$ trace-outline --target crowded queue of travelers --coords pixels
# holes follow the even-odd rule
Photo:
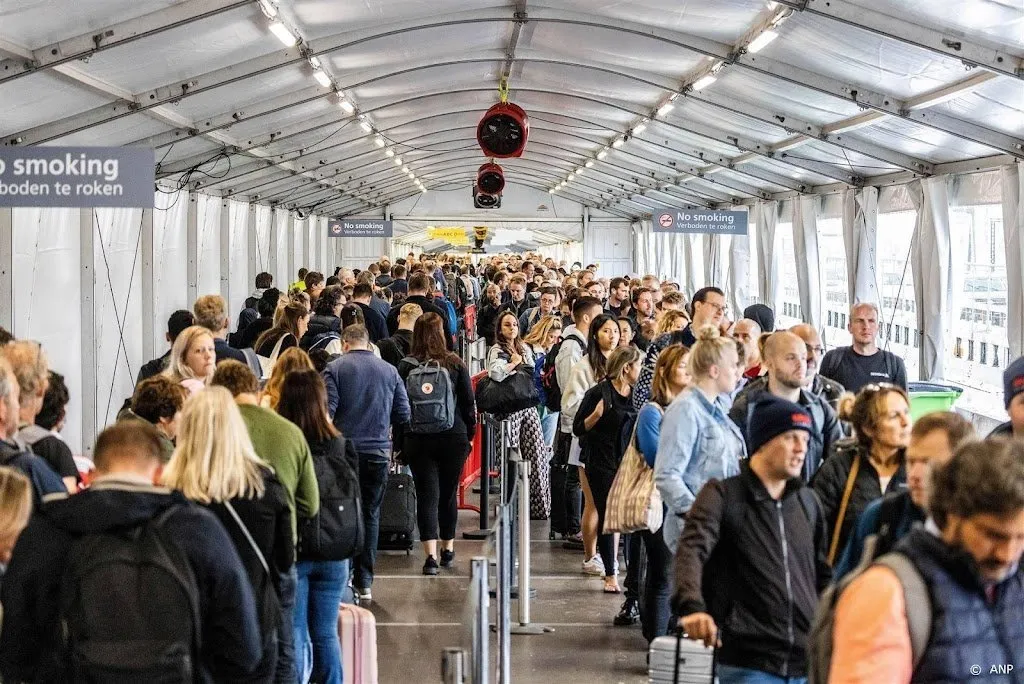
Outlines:
[[[454,567],[458,484],[479,420],[466,361],[452,351],[459,334],[486,339],[485,379],[508,395],[525,392],[533,402],[497,415],[530,468],[530,517],[550,521],[551,538],[582,557],[581,572],[600,577],[604,593],[625,594],[614,625],[640,624],[647,642],[677,630],[714,648],[721,682],[1017,682],[1024,670],[1024,442],[1024,364],[1020,358],[1005,371],[1005,404],[1011,421],[980,442],[968,422],[954,413],[930,414],[912,422],[904,361],[877,346],[879,308],[861,301],[850,310],[852,345],[827,351],[810,324],[776,331],[772,309],[755,303],[731,321],[724,291],[710,285],[687,300],[676,283],[650,276],[605,278],[597,269],[532,255],[495,255],[475,264],[464,257],[411,255],[328,277],[305,269],[283,293],[261,272],[232,333],[225,299],[208,294],[168,319],[169,352],[142,367],[134,394],[91,449],[92,469],[83,471],[59,434],[70,393],[38,344],[4,335],[0,349],[0,674],[5,682],[163,679],[170,672],[193,671],[196,682],[343,682],[336,612],[341,602],[371,602],[378,536],[388,475],[408,466],[417,490],[416,517],[428,577]],[[620,530],[619,480],[639,471],[659,523]],[[361,504],[344,520],[332,504],[347,491]],[[124,581],[147,553],[147,588]],[[626,581],[619,585],[621,551]],[[624,468],[632,454],[641,466]]]

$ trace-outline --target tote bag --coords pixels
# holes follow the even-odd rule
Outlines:
[[[658,531],[663,522],[663,506],[661,497],[654,483],[654,471],[646,462],[636,445],[636,425],[632,434],[609,493],[608,498],[603,533],[608,534],[616,532],[626,533],[644,530]],[[651,402],[663,416],[664,410],[659,404]]]

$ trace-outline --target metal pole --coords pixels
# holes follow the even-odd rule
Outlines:
[[[496,614],[496,625],[498,648],[498,681],[502,684],[511,684],[511,649],[510,582],[510,525],[509,517],[510,507],[503,502],[499,508],[497,528],[498,536],[496,559],[497,590],[496,594],[498,602]]]
[[[490,491],[491,483],[490,472],[492,459],[491,451],[494,447],[493,435],[488,421],[481,416],[481,445],[480,498],[479,529],[463,532],[463,539],[486,539],[490,534],[490,523],[489,519],[490,507]]]
[[[530,531],[529,498],[530,494],[529,483],[530,462],[524,459],[516,461],[516,472],[519,488],[518,496],[519,514],[518,524],[519,530],[518,567],[518,625],[512,628],[512,634],[531,635],[537,635],[553,631],[552,628],[541,625],[530,624],[530,601],[531,597],[530,576]]]
[[[465,684],[464,660],[465,653],[462,649],[454,647],[449,647],[444,649],[442,656],[442,680],[443,684]]]
[[[489,603],[488,580],[488,559],[485,555],[471,559],[471,576],[477,600],[473,627],[472,642],[471,681],[475,684],[488,684],[490,663],[489,656]]]

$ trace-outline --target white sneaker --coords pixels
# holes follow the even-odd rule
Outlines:
[[[598,576],[604,576],[605,572],[603,563],[600,557],[597,555],[582,564],[582,573],[584,574]]]
[[[370,588],[363,589],[356,589],[356,595],[359,602],[368,602],[372,601],[372,594]]]

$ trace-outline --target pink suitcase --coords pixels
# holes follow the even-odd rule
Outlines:
[[[351,604],[341,604],[339,612],[338,627],[342,653],[344,684],[378,684],[376,631],[375,616],[368,610]]]

